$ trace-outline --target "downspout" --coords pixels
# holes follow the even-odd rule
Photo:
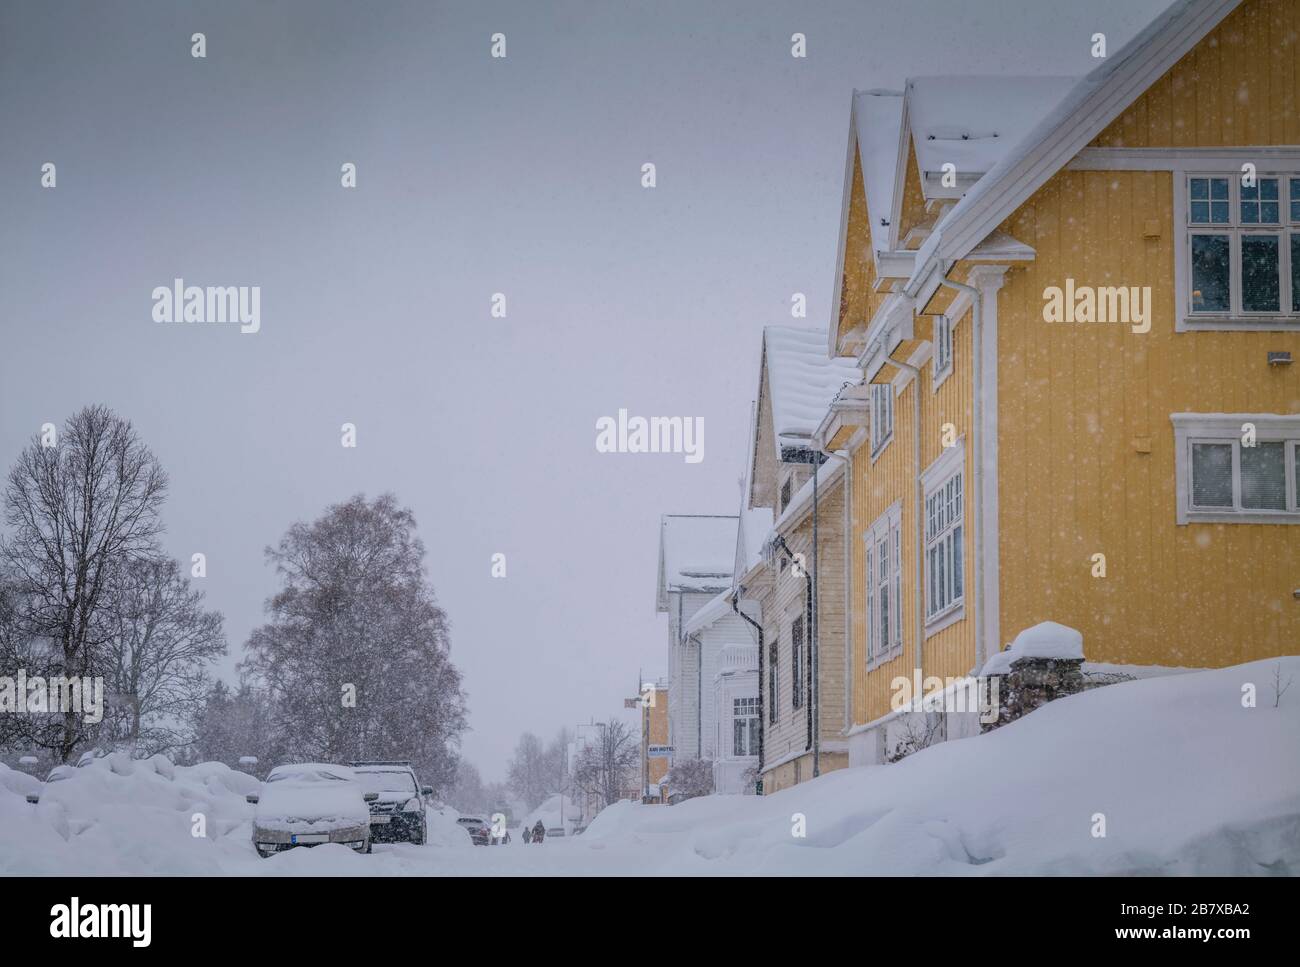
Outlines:
[[[739,609],[738,602],[744,591],[744,586],[738,586],[733,593],[731,602],[734,612],[754,628],[757,633],[758,659],[758,697],[757,708],[759,721],[758,740],[758,765],[757,772],[761,776],[763,764],[764,740],[765,729],[763,692],[764,684],[763,674],[764,670],[764,635],[762,626],[749,616]]]
[[[985,636],[982,621],[984,612],[983,503],[982,428],[983,412],[982,359],[982,299],[980,291],[974,286],[948,279],[945,268],[940,264],[939,282],[942,286],[970,295],[972,307],[972,377],[973,415],[971,431],[973,468],[974,472],[973,503],[975,510],[972,522],[975,564],[973,569],[975,588],[973,611],[976,651],[976,673],[983,668],[986,659]]]
[[[891,357],[888,362],[911,374],[913,378],[913,417],[914,431],[913,435],[916,531],[914,615],[916,641],[915,646],[916,666],[920,676],[924,678],[923,653],[924,631],[924,573],[923,569],[925,544],[924,521],[924,495],[922,479],[921,432],[921,387],[920,370],[909,363],[898,361]]]
[[[818,579],[819,547],[818,524],[818,491],[821,462],[815,449],[812,463],[813,479],[813,520],[812,573],[811,594],[813,599],[811,608],[812,620],[809,637],[810,690],[809,715],[809,727],[812,734],[813,752],[813,778],[820,776],[820,711],[818,706],[819,696],[818,628],[819,620]]]
[[[804,575],[806,583],[806,629],[805,633],[808,638],[808,647],[811,654],[811,629],[813,618],[813,582],[812,575],[808,568],[804,568]],[[813,745],[812,684],[810,680],[808,684],[807,711],[807,739],[805,747],[805,752],[811,751]],[[782,535],[777,534],[775,540],[784,550],[788,558],[797,566],[797,560]]]
[[[687,634],[687,640],[693,641],[697,649],[697,750],[696,759],[702,759],[702,689],[703,667],[703,644],[696,634]]]
[[[844,714],[843,729],[847,730],[849,726],[850,690],[852,659],[850,654],[852,645],[851,626],[851,603],[852,597],[850,580],[851,554],[849,548],[849,537],[851,533],[851,517],[850,504],[852,488],[849,457],[843,453],[827,451],[824,447],[817,450],[825,457],[844,461],[844,471],[842,483],[844,515],[843,519],[845,551],[844,556],[844,603],[845,617],[844,640],[845,663],[844,668]],[[817,722],[820,728],[820,716]]]

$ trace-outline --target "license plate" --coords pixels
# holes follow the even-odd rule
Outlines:
[[[291,842],[293,845],[329,843],[329,833],[312,833],[310,834],[296,834],[291,836]]]
[[[387,815],[373,815],[370,819],[370,824],[386,824],[390,822],[392,817]]]

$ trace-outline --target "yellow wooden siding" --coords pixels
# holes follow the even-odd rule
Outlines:
[[[932,215],[927,211],[921,185],[920,171],[914,145],[909,134],[908,139],[908,158],[904,175],[903,192],[897,238],[900,247],[915,249],[922,243],[914,242],[910,245],[905,245],[904,241],[909,230],[932,220]]]
[[[1246,0],[1104,130],[1092,144],[1099,147],[1207,147],[1300,144],[1300,111],[1296,110],[1300,78],[1300,4],[1294,0]]]
[[[870,320],[881,297],[874,292],[875,268],[872,253],[871,219],[867,210],[860,159],[855,146],[853,172],[850,196],[850,207],[844,243],[844,270],[841,282],[841,300],[838,324],[840,336],[855,325],[862,325]]]
[[[915,662],[915,580],[917,532],[913,443],[914,392],[921,391],[921,465],[922,471],[942,454],[942,426],[952,422],[958,438],[965,437],[965,492],[967,504],[963,536],[964,586],[967,590],[965,617],[926,639],[923,646],[924,676],[958,676],[970,673],[974,660],[974,624],[972,619],[973,545],[971,536],[972,450],[969,438],[971,422],[971,315],[969,309],[953,328],[953,371],[935,392],[932,385],[932,361],[922,366],[919,378],[912,380],[894,400],[894,438],[873,464],[867,443],[852,458],[851,584],[852,632],[852,720],[856,725],[871,721],[890,711],[891,681],[897,676],[911,677]],[[902,500],[902,533],[903,649],[900,656],[868,672],[866,668],[866,617],[865,532],[890,506]],[[916,322],[918,335],[930,338],[931,317],[920,317]]]
[[[1267,367],[1268,350],[1300,351],[1300,332],[1174,332],[1173,258],[1178,244],[1172,213],[1173,176],[1169,172],[1069,171],[1058,173],[1002,227],[1037,250],[1035,262],[1011,269],[999,297],[999,440],[1001,629],[1004,640],[1040,621],[1052,619],[1081,629],[1088,659],[1139,664],[1218,666],[1294,651],[1300,639],[1300,602],[1291,598],[1300,581],[1300,526],[1251,524],[1176,524],[1173,427],[1168,416],[1176,411],[1300,413],[1300,367]],[[1151,285],[1153,309],[1152,331],[1138,335],[1122,324],[1050,324],[1042,321],[1043,290],[1073,277],[1078,285]],[[1107,577],[1093,578],[1091,555],[1105,553]],[[1143,237],[1147,221],[1159,222],[1159,238]],[[1138,453],[1135,441],[1149,437],[1151,453]]]

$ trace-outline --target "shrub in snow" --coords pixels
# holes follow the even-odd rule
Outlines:
[[[714,791],[713,769],[711,760],[703,759],[685,759],[674,764],[667,776],[670,793],[670,803],[682,799],[708,795]]]

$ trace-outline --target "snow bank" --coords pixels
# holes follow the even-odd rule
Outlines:
[[[1146,679],[1100,688],[1059,700],[991,733],[930,747],[894,765],[842,770],[767,797],[703,797],[672,807],[619,804],[603,811],[576,843],[589,847],[636,843],[646,858],[642,873],[957,874],[1300,874],[1300,697],[1284,696],[1278,709],[1271,706],[1276,658],[1231,668]],[[1300,658],[1282,658],[1282,680],[1300,676]],[[1258,706],[1242,707],[1244,684],[1256,685]],[[1106,836],[1093,836],[1099,814],[1105,817]],[[802,816],[807,836],[791,835]]]
[[[1300,697],[1293,687],[1274,708],[1273,675],[1300,680],[1300,658],[1289,656],[1228,668],[1141,679],[1089,690],[1054,702],[992,732],[923,749],[897,764],[840,770],[770,796],[707,796],[670,807],[619,803],[602,811],[582,836],[548,839],[542,848],[524,847],[519,836],[507,848],[464,848],[453,810],[430,810],[430,846],[380,844],[368,857],[334,845],[285,852],[261,861],[252,850],[245,793],[257,781],[218,764],[174,768],[173,779],[139,762],[97,760],[64,780],[44,786],[39,807],[0,785],[0,873],[320,875],[413,875],[1080,874],[1300,874]],[[558,820],[558,798],[524,819]],[[207,837],[191,835],[195,812],[207,817]],[[1256,707],[1243,707],[1243,687],[1254,685]],[[1102,816],[1106,836],[1095,836]]]
[[[175,766],[162,755],[139,761],[118,753],[91,759],[81,768],[66,770],[67,778],[39,785],[40,804],[33,806],[7,786],[0,793],[0,873],[42,873],[73,872],[97,874],[200,873],[224,872],[241,853],[251,852],[249,819],[252,810],[243,797],[259,788],[258,780],[214,761],[189,767]],[[193,835],[197,828],[206,835]]]

